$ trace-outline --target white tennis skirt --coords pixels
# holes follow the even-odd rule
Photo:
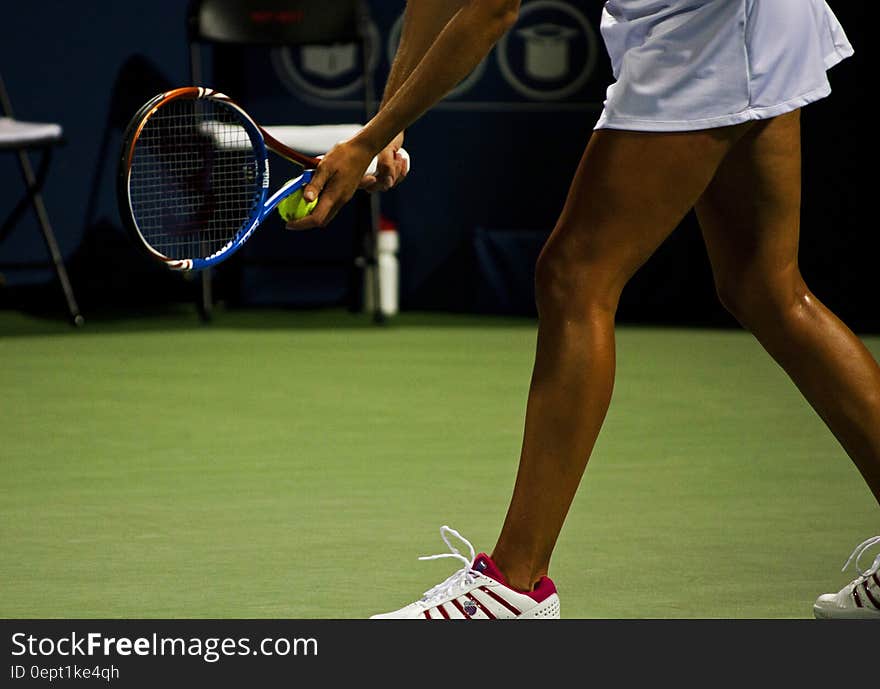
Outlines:
[[[854,52],[843,30],[825,0],[607,0],[600,27],[611,61],[615,81],[608,89],[604,109],[595,127],[645,131],[685,131],[733,125],[750,120],[770,118],[796,109],[828,95],[831,90],[825,71]]]

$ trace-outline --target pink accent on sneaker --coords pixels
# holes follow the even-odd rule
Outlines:
[[[486,553],[479,553],[475,559],[472,568],[497,581],[507,587],[511,588],[506,578],[491,558]],[[531,591],[520,591],[517,589],[512,589],[518,592],[528,596],[539,603],[543,601],[551,595],[558,592],[550,577],[545,576],[540,579],[535,588]]]

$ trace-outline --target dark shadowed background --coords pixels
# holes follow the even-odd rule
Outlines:
[[[526,0],[518,23],[475,73],[453,95],[409,130],[406,145],[413,155],[414,172],[403,186],[383,198],[383,213],[399,227],[402,309],[534,315],[532,280],[534,260],[563,203],[568,183],[597,116],[611,72],[597,32],[601,1]],[[64,128],[66,144],[55,156],[45,188],[45,201],[83,311],[193,300],[197,287],[192,279],[162,273],[136,253],[120,226],[113,184],[122,128],[139,104],[159,90],[190,83],[183,0],[134,0],[124,3],[76,3],[49,1],[19,4],[0,26],[0,66],[19,120],[59,122]],[[858,331],[880,331],[873,244],[876,227],[865,211],[873,204],[873,178],[863,171],[868,162],[863,93],[872,70],[863,3],[831,2],[857,53],[830,72],[833,96],[804,109],[804,192],[801,265],[812,290]],[[205,50],[208,67],[205,82],[241,100],[262,124],[353,121],[361,116],[355,80],[360,68],[348,60],[344,45],[306,54],[296,50]],[[344,257],[351,247],[352,215],[349,211],[324,232],[293,236],[271,221],[217,276],[217,298],[231,305],[313,307],[345,302],[345,270],[286,266],[285,259]],[[620,311],[621,321],[733,325],[715,298],[707,260],[694,220],[690,216],[626,288]],[[0,305],[31,310],[63,306],[50,270],[3,268]],[[372,0],[373,71],[380,86],[388,73],[404,1]],[[36,222],[28,215],[0,244],[0,263],[43,261],[47,255]],[[0,156],[0,216],[19,200],[22,186],[14,156]],[[272,171],[284,178],[283,164]]]

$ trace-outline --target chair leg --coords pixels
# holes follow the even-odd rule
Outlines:
[[[211,321],[213,310],[212,279],[212,272],[209,267],[201,272],[200,287],[200,299],[197,306],[200,317],[202,321],[207,322]]]
[[[19,149],[18,154],[21,169],[42,233],[64,296],[69,312],[71,323],[78,328],[84,324],[84,319],[79,310],[57,242],[55,238],[33,169],[26,151]]]
[[[366,249],[362,218],[364,214],[364,200],[361,194],[357,193],[352,203],[355,213],[354,227],[352,235],[351,254],[353,259],[349,266],[347,292],[348,312],[353,313],[360,313],[364,310],[367,297],[365,287],[365,276],[367,271],[366,256]]]

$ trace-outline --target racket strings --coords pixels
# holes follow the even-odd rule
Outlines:
[[[153,113],[145,123],[135,144],[129,179],[129,196],[133,217],[145,241],[158,252],[171,259],[207,257],[221,251],[247,229],[261,199],[261,163],[236,111],[220,102],[205,100],[178,99],[165,104]]]

